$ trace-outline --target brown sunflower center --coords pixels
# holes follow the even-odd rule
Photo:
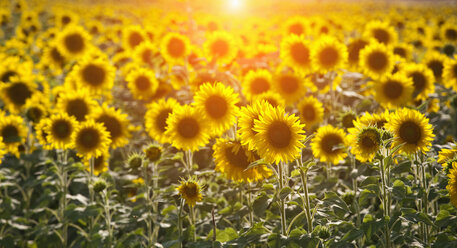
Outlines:
[[[427,65],[433,72],[436,79],[441,79],[442,73],[444,67],[442,62],[438,60],[433,60],[429,62],[428,61]]]
[[[7,88],[7,95],[9,99],[13,102],[13,104],[21,106],[25,104],[26,100],[30,98],[32,96],[32,92],[26,84],[21,82],[18,82],[11,85]]]
[[[447,39],[453,41],[457,40],[457,30],[450,28],[449,28],[445,30],[445,35]]]
[[[199,134],[200,130],[200,126],[198,122],[195,118],[190,117],[186,117],[179,121],[177,127],[178,134],[182,137],[189,139],[193,138]]]
[[[52,48],[50,53],[51,57],[52,58],[54,62],[61,64],[63,64],[64,60],[64,58],[58,50],[58,49],[54,47],[55,48]]]
[[[229,50],[229,46],[227,42],[223,40],[217,40],[211,44],[211,51],[213,55],[217,57],[221,57],[225,56],[228,52]]]
[[[386,67],[388,63],[388,59],[386,54],[380,51],[376,51],[371,53],[368,55],[367,63],[370,68],[377,71],[380,70],[384,69]]]
[[[93,64],[90,64],[83,68],[82,72],[82,76],[85,82],[86,82],[93,86],[100,86],[104,82],[106,75],[106,74],[105,70],[101,67],[97,65]]]
[[[339,153],[343,148],[339,147],[342,145],[343,145],[343,140],[340,136],[336,134],[331,133],[326,135],[322,138],[322,139],[320,143],[321,148],[324,152],[328,154],[332,154]]]
[[[32,107],[28,109],[26,113],[26,117],[33,122],[38,122],[41,118],[43,115],[43,111],[38,107]]]
[[[132,32],[129,36],[128,41],[129,39],[129,44],[131,48],[135,48],[137,46],[144,40],[142,35],[140,33],[136,32]]]
[[[98,130],[91,128],[85,128],[80,131],[77,138],[77,144],[85,149],[91,150],[94,149],[100,144],[101,138],[99,133]]]
[[[322,65],[326,67],[330,67],[335,65],[338,61],[339,57],[339,54],[337,50],[333,47],[325,47],[319,54],[319,60]]]
[[[52,131],[53,135],[59,139],[65,139],[69,137],[71,135],[72,131],[72,127],[70,123],[66,120],[61,119],[56,121],[52,124]]]
[[[12,125],[6,125],[1,131],[1,135],[3,139],[3,142],[7,144],[9,143],[13,143],[18,142],[20,141],[19,132],[19,131],[16,126]]]
[[[399,135],[402,140],[408,144],[416,144],[420,141],[422,136],[421,127],[416,123],[412,121],[406,121],[400,125],[399,131]]]
[[[166,121],[170,113],[172,113],[172,110],[170,109],[164,109],[158,114],[155,120],[155,124],[157,129],[161,131],[162,133],[166,131],[166,127],[167,127]]]
[[[299,80],[295,77],[291,75],[282,75],[279,81],[279,85],[282,91],[288,94],[292,94],[296,92],[298,90],[299,86]]]
[[[227,146],[225,149],[225,156],[229,163],[234,166],[244,170],[248,167],[250,163],[248,158],[245,153],[245,150],[242,148],[238,149],[234,149],[234,147],[232,146]]]
[[[268,81],[264,78],[260,77],[258,77],[254,79],[251,84],[251,92],[256,95],[267,91],[270,89],[270,85]]]
[[[405,49],[401,47],[395,47],[393,51],[394,53],[395,54],[400,56],[404,58],[406,58],[407,53]]]
[[[74,99],[69,101],[66,108],[66,112],[71,116],[73,116],[79,121],[83,121],[88,113],[89,112],[89,108],[86,102],[82,99]]]
[[[310,57],[309,59],[310,51],[304,44],[300,43],[296,43],[292,45],[290,49],[290,53],[294,61],[302,65],[308,65],[310,62]]]
[[[361,40],[357,40],[353,42],[348,46],[348,58],[349,62],[353,63],[357,63],[359,60],[359,55],[361,50],[368,44],[366,41]]]
[[[183,189],[183,197],[186,198],[190,198],[190,199],[194,198],[198,196],[198,189],[196,184],[191,182],[187,182],[189,183],[186,183],[182,189]]]
[[[84,43],[83,37],[80,34],[76,33],[75,34],[71,34],[65,37],[64,42],[66,49],[71,53],[76,53],[81,52],[84,48],[85,44]]]
[[[171,38],[167,46],[168,53],[173,57],[177,58],[182,57],[185,51],[185,45],[184,41],[178,38]]]
[[[138,77],[137,77],[135,81],[135,85],[137,89],[141,91],[145,91],[147,90],[151,87],[151,83],[148,77],[142,75]]]
[[[304,30],[304,27],[299,23],[295,23],[289,26],[289,33],[290,33],[294,34],[299,35],[303,34]]]
[[[400,82],[392,80],[385,83],[383,88],[383,92],[386,97],[390,99],[395,99],[399,98],[402,94],[403,90],[403,86]]]
[[[226,99],[220,96],[216,95],[211,95],[205,102],[205,108],[210,117],[217,119],[221,118],[225,116],[228,110],[228,105]]]
[[[71,22],[71,18],[68,16],[63,16],[61,20],[62,24],[65,25]]]
[[[454,66],[453,64],[452,70],[454,78],[457,78],[457,64],[455,64]]]
[[[95,158],[94,161],[94,171],[102,172],[101,171],[103,170],[105,163],[104,164],[105,160],[105,156],[103,155],[100,156]]]
[[[387,31],[383,29],[379,28],[378,29],[374,29],[373,32],[374,38],[379,41],[379,42],[384,44],[388,44],[390,40],[390,36],[388,32],[389,31]]]
[[[10,70],[9,70],[5,72],[1,75],[0,80],[3,82],[9,82],[11,77],[19,75],[17,73],[17,72]]]
[[[104,114],[98,118],[97,117],[96,122],[102,123],[106,128],[106,129],[110,134],[111,139],[114,140],[121,136],[122,136],[122,125],[120,121],[116,118],[112,116]]]
[[[414,72],[410,74],[410,76],[413,80],[414,88],[415,88],[414,95],[416,95],[422,92],[424,89],[427,83],[427,80],[423,73],[418,72]]]
[[[281,121],[275,121],[268,127],[267,134],[267,140],[269,144],[275,148],[283,148],[287,147],[290,143],[292,139],[292,133],[288,125],[285,123]]]
[[[307,121],[313,121],[316,117],[316,111],[313,105],[309,104],[302,106],[302,115],[306,122]]]
[[[151,64],[152,62],[152,51],[148,49],[148,50],[143,51],[142,55],[141,53],[142,59],[142,60],[144,63]]]

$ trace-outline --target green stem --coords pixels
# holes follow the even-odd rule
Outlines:
[[[62,195],[61,204],[61,220],[63,223],[62,227],[63,247],[67,247],[68,241],[68,224],[66,223],[65,216],[65,210],[67,206],[67,199],[66,197],[68,189],[67,174],[66,166],[67,164],[67,150],[66,150],[62,152],[61,157],[61,168],[60,166],[61,178]]]
[[[384,161],[383,157],[380,161],[380,171],[381,175],[382,191],[383,196],[382,199],[384,211],[384,215],[385,227],[385,244],[387,248],[391,248],[390,235],[390,231],[389,224],[386,217],[390,217],[388,214],[388,208],[390,208],[390,206],[388,206],[387,199],[387,189],[385,178],[385,172]]]
[[[108,247],[112,248],[113,238],[113,232],[111,222],[111,217],[109,195],[108,189],[106,189],[105,198],[105,217],[106,223],[108,230]]]
[[[182,218],[182,213],[184,202],[184,201],[182,198],[179,205],[178,216],[178,228],[179,244],[180,248],[184,247],[183,246],[183,237]]]
[[[248,201],[249,213],[249,217],[250,225],[252,228],[254,223],[253,210],[252,205],[252,201],[251,186],[249,182],[248,184]]]
[[[312,223],[312,219],[310,205],[309,194],[307,184],[307,169],[305,172],[301,169],[300,168],[300,173],[303,186],[304,196],[305,194],[305,202],[304,202],[306,213],[307,220],[308,226],[308,233],[312,233],[313,229]]]
[[[90,199],[89,206],[92,206],[94,203],[94,199],[95,197],[92,184],[94,175],[94,157],[91,157],[89,160],[90,168],[90,172],[88,180],[88,184],[89,192]],[[92,234],[94,222],[94,217],[92,216],[90,218],[89,225],[89,229],[91,236]]]
[[[155,190],[159,190],[158,184],[159,172],[158,172],[156,163],[153,163],[152,166],[153,176],[152,181],[153,179],[152,191],[152,195],[151,204],[152,202],[153,215],[151,221],[153,226],[152,241],[152,245],[154,245],[158,240],[158,235],[160,226],[158,222],[158,210],[159,210],[157,201],[155,201],[156,197]]]
[[[196,241],[196,232],[195,217],[195,213],[194,206],[189,206],[190,210],[191,227],[191,241],[194,242]]]
[[[280,199],[280,206],[281,224],[281,230],[283,235],[287,236],[287,235],[286,224],[287,226],[286,220],[285,201],[282,199]],[[279,194],[282,190],[284,186],[283,184],[284,178],[283,163],[279,163],[278,165],[279,171],[279,186],[278,197],[279,195]]]
[[[425,168],[426,167],[422,164],[421,165],[422,186],[424,191],[423,194],[423,213],[428,216],[428,192],[427,187],[428,189],[427,182]],[[424,223],[424,242],[427,246],[428,247],[430,246],[428,237],[429,235],[429,227],[428,225]]]

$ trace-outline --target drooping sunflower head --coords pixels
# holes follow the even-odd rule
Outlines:
[[[277,163],[282,162],[287,163],[295,159],[301,155],[301,150],[304,146],[303,141],[305,139],[304,130],[303,131],[305,125],[300,123],[299,118],[294,115],[286,114],[284,108],[270,108],[261,112],[258,119],[254,121],[254,131],[256,131],[255,140],[256,148],[260,156],[270,163]]]
[[[122,147],[126,145],[130,136],[130,133],[128,129],[129,123],[128,119],[128,115],[113,107],[109,107],[105,102],[101,107],[96,109],[90,116],[89,118],[94,120],[99,123],[103,124],[110,136],[111,143],[110,146],[112,148]]]
[[[81,89],[76,91],[72,90],[63,91],[59,95],[57,103],[57,109],[66,113],[70,116],[75,116],[76,120],[80,122],[86,120],[86,118],[90,113],[94,111],[97,106],[97,102],[90,97],[89,91]]]
[[[84,28],[80,26],[76,25],[67,25],[62,31],[56,38],[58,49],[59,52],[66,58],[76,59],[81,57],[90,50],[90,36]]]
[[[174,64],[178,64],[184,62],[184,61],[190,53],[190,40],[185,36],[178,33],[168,33],[162,38],[161,45],[161,53],[168,63]]]
[[[144,42],[146,38],[146,34],[144,33],[144,29],[141,27],[136,25],[132,25],[130,26],[129,26],[123,30],[122,31],[123,43],[123,47],[127,50],[132,51],[139,45],[143,42]]]
[[[311,59],[313,68],[316,72],[320,73],[324,73],[344,68],[347,61],[348,54],[346,46],[334,38],[329,36],[324,36],[318,40],[312,45],[311,52]]]
[[[23,120],[20,116],[12,115],[4,116],[0,119],[0,137],[2,138],[3,142],[6,146],[6,150],[11,153],[19,156],[18,146],[24,141],[27,136],[27,131]]]
[[[159,86],[159,83],[156,78],[155,74],[152,70],[145,68],[135,68],[128,74],[126,79],[128,83],[128,87],[132,93],[135,98],[147,100],[155,96],[156,93]]]
[[[146,130],[151,138],[161,143],[172,143],[165,134],[167,127],[167,120],[169,116],[173,111],[176,107],[177,109],[180,105],[174,98],[170,98],[166,99],[162,98],[157,101],[153,102],[147,106],[147,111],[145,117],[145,126]]]
[[[258,120],[261,112],[264,111],[270,111],[274,107],[264,101],[255,101],[249,105],[241,107],[238,118],[238,135],[240,136],[240,140],[241,144],[247,146],[249,150],[256,150],[255,139],[255,135],[258,133],[254,129],[255,120]]]
[[[258,181],[269,177],[273,174],[270,169],[264,165],[260,165],[249,169],[247,169],[251,163],[259,159],[259,156],[254,152],[247,149],[247,147],[242,145],[239,140],[230,140],[222,138],[218,138],[213,146],[214,153],[213,155],[216,165],[215,170],[221,172],[229,179],[236,181],[246,181],[244,182]]]
[[[108,61],[100,58],[96,59],[95,60],[89,57],[87,57],[80,61],[77,66],[74,67],[73,71],[76,75],[76,82],[79,87],[88,89],[90,93],[95,94],[99,94],[111,90],[114,80],[115,74],[115,70],[114,66],[110,65]]]
[[[243,81],[242,80],[243,92],[247,99],[252,100],[254,96],[271,90],[273,82],[272,84],[273,78],[272,80],[272,75],[268,70],[263,69],[259,70],[252,70],[247,73]]]
[[[447,56],[438,52],[432,51],[434,52],[427,53],[423,60],[423,62],[426,66],[432,70],[436,81],[441,82],[442,81],[444,66],[447,62],[449,59]]]
[[[33,82],[31,78],[23,78],[19,79],[18,77],[13,77],[9,83],[0,83],[0,89],[2,100],[8,108],[12,113],[19,113],[23,108],[28,100],[32,98],[33,95],[36,91],[37,86]]]
[[[304,80],[299,76],[295,73],[291,72],[284,73],[280,73],[275,76],[273,83],[273,87],[276,92],[280,94],[280,95],[284,100],[286,104],[292,104],[299,100],[299,99],[303,97],[304,93],[306,90]]]
[[[319,127],[315,136],[311,142],[311,148],[314,156],[322,162],[326,162],[334,164],[338,163],[346,157],[347,157],[346,148],[348,145],[348,140],[345,133],[343,129],[337,128],[330,125]]]
[[[404,66],[401,71],[403,73],[408,77],[412,79],[414,88],[413,94],[414,100],[426,100],[429,96],[435,92],[434,77],[432,70],[431,70],[423,64],[410,63]]]
[[[385,46],[379,43],[374,42],[364,47],[360,52],[359,64],[363,71],[365,75],[373,78],[377,79],[381,78],[392,71],[394,66],[394,59],[392,51]]]
[[[404,108],[402,108],[391,114],[390,118],[386,124],[386,129],[390,130],[394,135],[394,141],[392,144],[393,147],[403,144],[399,150],[401,152],[412,154],[419,151],[426,153],[429,150],[434,137],[433,129],[427,118],[422,114],[415,110]]]
[[[368,38],[372,38],[376,39],[379,43],[381,43],[385,45],[392,45],[396,43],[398,38],[398,35],[395,30],[388,22],[372,21],[367,24],[365,28],[364,35],[364,36]]]
[[[348,51],[348,65],[354,69],[358,69],[359,65],[360,51],[364,49],[369,43],[368,39],[360,38],[350,41],[350,42],[347,47]]]
[[[394,108],[404,106],[412,99],[412,95],[414,90],[414,87],[411,79],[402,74],[397,73],[397,74],[387,76],[383,79],[375,83],[374,89],[375,93],[375,98],[383,107],[388,108]]]
[[[186,180],[181,180],[180,185],[180,186],[176,188],[178,191],[178,195],[180,195],[182,199],[184,199],[187,204],[191,207],[195,206],[196,203],[202,200],[201,188],[198,181],[194,178],[190,178]]]
[[[322,103],[316,98],[312,96],[308,96],[308,97],[303,98],[298,105],[298,110],[300,114],[300,118],[302,122],[306,124],[306,128],[310,129],[312,127],[317,124],[323,122],[324,110]]]
[[[236,41],[234,37],[230,33],[223,31],[217,31],[210,34],[204,44],[204,51],[209,61],[215,61],[220,64],[227,64],[231,62],[236,56],[238,51],[238,46]]]
[[[100,156],[104,153],[108,151],[111,142],[110,135],[106,130],[102,123],[97,123],[92,118],[86,121],[79,124],[76,128],[72,135],[72,140],[73,146],[76,150],[78,156],[86,158],[96,158]]]
[[[305,73],[309,72],[311,69],[311,59],[310,55],[311,53],[311,49],[308,43],[303,36],[290,35],[283,38],[281,42],[280,49],[280,56],[282,60],[286,64],[291,67],[298,72]]]
[[[358,122],[355,127],[348,129],[349,133],[348,140],[349,138],[351,146],[351,151],[356,157],[360,162],[372,161],[374,157],[381,147],[382,143],[382,135],[380,130],[375,127],[371,126],[364,126]]]
[[[449,178],[447,187],[445,188],[448,190],[451,202],[456,208],[457,206],[457,162],[453,162],[452,164],[452,168],[449,171],[448,178]]]
[[[173,111],[169,116],[166,121],[167,126],[166,129],[165,134],[172,143],[172,145],[178,149],[195,151],[199,149],[199,147],[206,145],[208,143],[210,135],[210,127],[207,122],[197,110],[196,108],[188,105],[184,105],[176,108]]]
[[[230,128],[235,123],[238,109],[236,105],[239,101],[239,97],[237,93],[234,92],[233,88],[226,86],[219,82],[215,84],[208,83],[201,86],[194,96],[194,104],[198,112],[199,112],[208,120],[214,135],[216,136],[220,135]]]
[[[44,132],[47,134],[46,139],[50,144],[51,147],[55,149],[60,149],[64,150],[67,149],[71,149],[73,144],[71,139],[72,135],[75,130],[78,123],[74,116],[69,116],[65,113],[57,113],[52,115],[47,119],[47,124],[43,127],[45,128]]]

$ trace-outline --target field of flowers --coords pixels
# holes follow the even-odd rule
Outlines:
[[[457,3],[432,3],[354,2],[246,0],[118,1],[78,1],[12,0],[0,3],[0,247],[52,248],[69,247],[342,247],[457,247]]]

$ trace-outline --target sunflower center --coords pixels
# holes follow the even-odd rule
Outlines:
[[[130,47],[134,48],[135,47],[139,45],[143,40],[143,39],[142,35],[137,32],[134,32],[130,34],[129,39],[129,43]]]
[[[61,23],[65,25],[69,23],[70,23],[71,19],[69,16],[63,16],[61,20],[63,22]]]
[[[32,107],[28,109],[26,113],[27,118],[33,122],[38,122],[41,118],[43,115],[43,113],[41,109],[37,107]]]
[[[254,79],[251,84],[251,92],[254,94],[259,94],[267,91],[270,89],[270,85],[268,81],[264,78],[259,77]]]
[[[415,91],[414,93],[415,95],[421,93],[424,89],[426,85],[427,81],[426,77],[421,73],[419,72],[413,72],[410,76],[413,80]]]
[[[85,67],[82,71],[83,80],[93,86],[99,86],[104,82],[106,75],[106,74],[103,68],[99,66],[92,64],[90,64]]]
[[[406,50],[403,48],[399,47],[395,47],[393,53],[394,51],[394,54],[398,55],[404,58],[406,57]]]
[[[361,139],[361,145],[366,149],[371,149],[376,147],[376,144],[373,139],[369,136],[363,136]]]
[[[194,183],[189,182],[188,184],[187,182],[183,188],[183,198],[190,198],[190,199],[194,198],[198,196],[198,192],[197,185]]]
[[[292,138],[292,133],[289,127],[286,123],[279,121],[277,121],[272,123],[269,127],[267,131],[267,139],[270,145],[271,145],[275,148],[283,148],[287,147],[290,143]]]
[[[368,65],[371,69],[376,70],[381,70],[387,66],[388,61],[387,57],[385,53],[378,51],[376,51],[369,54],[368,59]]]
[[[446,38],[449,40],[453,41],[457,40],[457,30],[449,28],[450,29],[446,29],[445,34]]]
[[[303,26],[301,24],[297,23],[290,25],[289,28],[289,33],[290,33],[294,34],[299,35],[303,34],[304,30]]]
[[[238,149],[234,149],[234,147],[232,146],[227,146],[225,150],[225,156],[230,164],[244,170],[250,165],[248,158],[245,153],[245,150],[242,148]]]
[[[105,115],[101,115],[98,119],[97,117],[96,122],[102,123],[106,128],[106,129],[110,134],[111,139],[114,140],[122,135],[122,125],[118,119],[112,116],[107,115],[103,114]]]
[[[323,137],[320,144],[323,151],[328,154],[332,154],[340,152],[343,149],[338,147],[343,144],[343,140],[342,139],[339,135],[330,133],[332,134],[328,134]]]
[[[86,103],[83,99],[75,99],[69,101],[66,108],[66,112],[70,115],[75,117],[78,121],[83,121],[88,113],[89,111],[89,109]]]
[[[353,63],[357,63],[359,60],[359,56],[360,52],[368,43],[362,40],[357,40],[349,45],[348,50],[348,58],[349,62]]]
[[[339,58],[339,55],[337,50],[333,47],[325,47],[319,54],[319,59],[321,64],[327,67],[329,67],[334,66],[337,62]]]
[[[297,78],[293,76],[289,75],[284,75],[280,78],[280,82],[279,84],[283,92],[290,94],[295,93],[299,87],[299,82]]]
[[[399,135],[402,140],[408,144],[417,144],[420,140],[422,136],[421,127],[414,122],[412,121],[407,121],[403,123],[402,123],[399,129]]]
[[[302,115],[306,121],[311,121],[315,119],[316,117],[316,112],[313,106],[309,104],[308,104],[304,106],[303,105],[302,111]]]
[[[447,44],[443,47],[443,50],[444,54],[449,55],[447,56],[451,56],[453,55],[455,51],[455,47],[453,45]]]
[[[104,161],[105,159],[103,155],[100,156],[95,158],[94,161],[94,171],[102,172],[101,171],[103,170],[104,166]]]
[[[185,46],[184,42],[180,39],[176,38],[171,38],[167,46],[168,52],[172,57],[178,58],[182,56],[184,56],[183,55],[185,51]]]
[[[151,87],[151,83],[148,77],[144,76],[140,76],[135,80],[135,84],[138,90],[142,91],[146,91],[147,90]]]
[[[291,46],[290,51],[291,55],[295,62],[296,62],[302,65],[306,65],[310,63],[310,57],[309,59],[310,52],[309,50],[304,44],[300,43],[296,43]]]
[[[9,70],[5,72],[4,72],[0,78],[2,82],[9,82],[11,77],[19,75],[14,71]]]
[[[220,96],[216,95],[212,95],[206,100],[205,104],[205,108],[207,112],[212,118],[217,119],[221,118],[225,116],[228,110],[227,102],[226,99]]]
[[[453,74],[454,78],[457,78],[457,64],[455,64],[456,65],[453,65],[452,69],[454,76]]]
[[[72,131],[71,133],[72,128],[70,123],[68,121],[64,120],[56,120],[52,125],[52,131],[53,135],[59,139],[63,139],[67,138],[71,135]]]
[[[381,43],[386,44],[388,44],[390,40],[390,36],[388,32],[386,30],[378,28],[373,30],[373,34],[376,40],[377,40]]]
[[[15,105],[19,105],[20,106],[24,105],[27,99],[31,97],[32,93],[29,88],[25,83],[19,82],[11,85],[7,90],[7,94],[9,98]]]
[[[51,58],[56,62],[60,64],[62,64],[64,62],[64,58],[57,49],[58,48],[52,48],[51,53]]]
[[[74,33],[76,34],[71,34],[65,37],[64,41],[66,49],[68,50],[72,53],[77,53],[83,50],[84,48],[84,42],[83,38],[80,34]]]
[[[13,143],[18,142],[20,141],[19,136],[19,131],[16,126],[12,125],[7,125],[2,129],[1,134],[4,143],[8,144],[9,143]]]
[[[142,60],[144,63],[151,64],[152,58],[152,51],[150,50],[145,50],[142,54]]]
[[[217,57],[221,57],[225,56],[228,52],[229,50],[229,46],[226,41],[222,40],[217,40],[211,44],[211,50],[212,54],[213,54]]]
[[[158,115],[155,120],[155,124],[158,130],[160,130],[162,133],[166,131],[166,127],[167,127],[166,121],[170,113],[172,113],[172,110],[170,109],[163,109]]]
[[[179,121],[178,125],[177,126],[177,130],[180,136],[185,137],[183,138],[189,139],[193,138],[198,135],[198,134],[200,130],[200,126],[196,119],[190,117],[186,117]]]
[[[384,85],[383,90],[384,94],[387,98],[392,99],[396,99],[401,96],[403,91],[403,87],[401,83],[396,81],[389,81]]]
[[[440,79],[442,74],[443,69],[444,67],[442,62],[437,60],[431,60],[427,65],[433,72],[436,79]]]
[[[100,135],[98,131],[94,129],[90,128],[86,128],[86,129],[81,130],[78,136],[78,144],[86,149],[93,149],[97,147],[99,145],[100,141]]]

